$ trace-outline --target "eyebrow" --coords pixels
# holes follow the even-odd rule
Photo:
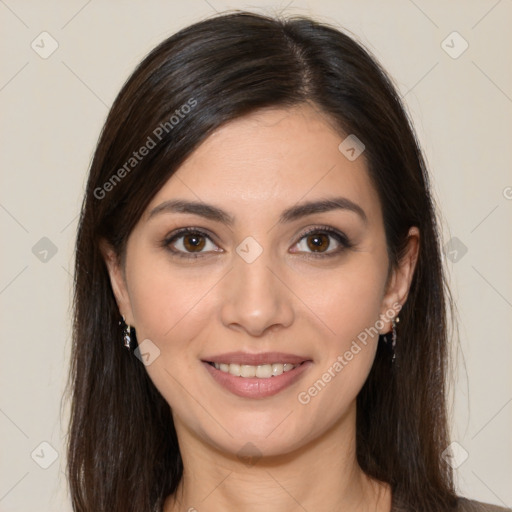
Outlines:
[[[364,210],[359,205],[345,197],[335,197],[326,199],[306,202],[301,204],[295,205],[283,211],[278,222],[279,224],[292,222],[308,215],[336,210],[344,210],[352,212],[356,214],[367,224],[367,216]],[[164,213],[180,213],[196,215],[231,226],[235,223],[235,218],[228,213],[218,207],[203,202],[199,202],[177,199],[165,201],[151,210],[148,217],[148,221],[157,215]]]

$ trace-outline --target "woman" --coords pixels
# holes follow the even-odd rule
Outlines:
[[[438,234],[425,164],[408,119],[389,79],[372,57],[346,34],[307,18],[277,19],[239,11],[191,25],[163,42],[144,59],[122,89],[109,114],[92,163],[77,236],[74,341],[71,374],[73,397],[67,468],[75,511],[334,511],[392,511],[505,510],[457,497],[452,480],[445,397],[445,375],[448,340],[446,310],[451,304],[441,264]]]

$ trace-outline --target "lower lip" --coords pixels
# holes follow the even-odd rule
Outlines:
[[[217,369],[212,365],[203,361],[203,364],[207,370],[218,383],[237,396],[256,399],[269,397],[276,394],[295,383],[308,368],[312,365],[312,361],[306,361],[295,368],[280,375],[267,378],[246,378],[232,375]]]

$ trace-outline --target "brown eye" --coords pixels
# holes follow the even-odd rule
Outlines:
[[[297,249],[292,252],[302,252],[310,256],[326,257],[341,254],[344,250],[352,247],[352,244],[344,234],[332,228],[321,228],[317,227],[310,230],[303,234],[297,244]]]
[[[208,234],[193,228],[185,228],[170,235],[162,244],[175,256],[193,258],[201,256],[205,256],[209,253],[214,253],[219,252],[219,248],[215,245]]]
[[[198,251],[198,252],[202,250],[206,244],[205,240],[203,236],[199,234],[188,234],[183,236],[183,245],[186,250],[190,252],[194,252]]]
[[[326,234],[320,233],[321,234],[307,235],[307,244],[308,248],[315,252],[323,252],[329,248],[330,243],[329,238]]]

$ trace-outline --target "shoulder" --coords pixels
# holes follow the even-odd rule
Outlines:
[[[512,509],[480,502],[461,497],[458,497],[458,512],[512,512]]]

